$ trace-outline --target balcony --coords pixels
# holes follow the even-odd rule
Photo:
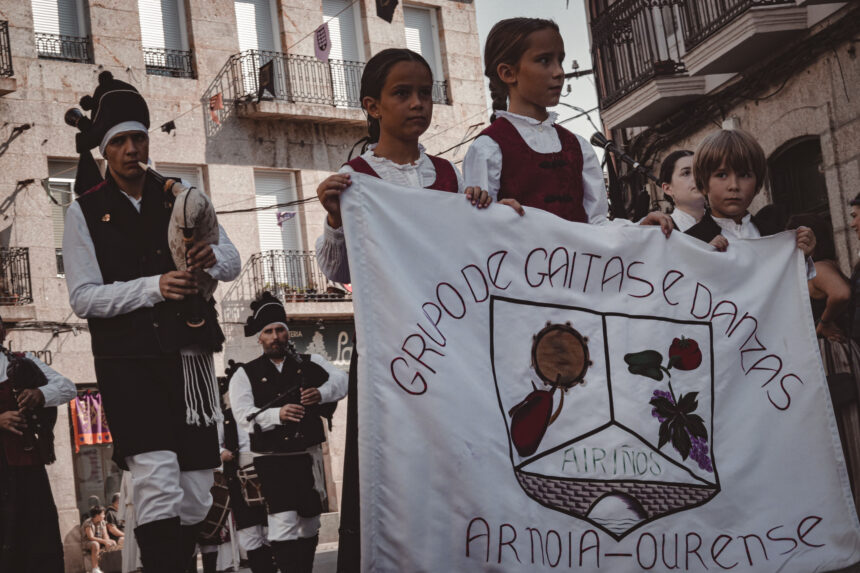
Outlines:
[[[770,54],[807,30],[807,7],[797,5],[796,0],[697,0],[686,2],[683,9],[684,19],[684,41],[688,52],[684,58],[689,75],[738,73],[762,58],[762,54]]]
[[[59,60],[82,63],[93,63],[91,41],[89,36],[83,37],[54,34],[36,33],[35,36],[37,52],[40,59]]]
[[[264,119],[287,119],[347,125],[361,127],[366,125],[366,119],[361,109],[360,86],[364,63],[331,59],[327,62],[321,62],[316,57],[255,50],[248,50],[231,56],[204,95],[203,102],[208,106],[212,100],[220,95],[220,106],[213,106],[207,117],[207,135],[214,135],[224,121],[234,114],[241,118]],[[272,82],[274,94],[267,90],[260,94],[260,68],[272,61]],[[435,103],[448,104],[448,82],[434,82],[433,99]]]
[[[13,74],[13,67],[11,55],[11,46],[9,38],[8,25],[8,21],[0,21],[0,96],[16,91],[16,80],[11,77]]]
[[[702,96],[706,90],[704,78],[692,78],[686,72],[684,60],[684,41],[680,35],[683,5],[678,0],[658,2],[647,0],[618,0],[592,22],[592,49],[599,85],[601,114],[607,126],[611,129],[649,124],[687,102]]]
[[[35,308],[33,304],[33,300],[28,248],[0,248],[0,302],[2,319],[7,322],[13,322],[35,318]]]
[[[294,251],[272,250],[252,255],[250,259],[251,275],[255,293],[258,295],[267,290],[287,302],[331,302],[352,301],[352,294],[341,285],[328,281],[316,263],[315,253],[311,251]]]
[[[189,50],[173,50],[161,48],[142,47],[147,74],[179,78],[194,78],[195,74],[192,64],[192,52]]]

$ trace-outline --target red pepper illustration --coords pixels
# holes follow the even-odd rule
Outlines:
[[[697,342],[694,340],[683,337],[679,338],[674,338],[668,353],[671,366],[679,370],[686,371],[693,370],[699,367],[702,361],[702,353]]]
[[[554,386],[549,390],[539,390],[535,389],[509,411],[511,418],[511,438],[520,456],[525,457],[535,453],[549,425],[553,423],[560,413],[564,400],[564,391],[562,391],[559,405],[554,414],[552,413],[553,395],[558,386]]]

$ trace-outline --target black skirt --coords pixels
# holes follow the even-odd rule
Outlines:
[[[121,469],[128,470],[125,458],[147,452],[164,450],[176,452],[181,471],[213,469],[220,465],[217,425],[206,426],[187,425],[182,364],[179,352],[155,357],[95,357],[96,376],[114,446],[113,459]]]

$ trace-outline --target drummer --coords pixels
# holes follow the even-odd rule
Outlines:
[[[238,425],[248,432],[256,470],[259,476],[268,511],[268,535],[277,564],[282,572],[312,573],[325,492],[321,444],[326,438],[321,416],[331,416],[335,402],[346,396],[348,375],[317,354],[296,354],[290,345],[286,314],[282,303],[267,291],[251,305],[252,314],[245,327],[246,336],[257,336],[263,351],[261,356],[239,368],[231,380],[229,394]]]
[[[236,423],[230,404],[228,390],[230,380],[237,367],[231,362],[221,390],[224,400],[223,415],[224,419],[219,428],[219,434],[224,472],[230,494],[230,507],[236,524],[238,544],[246,553],[252,573],[276,573],[271,548],[266,537],[267,514],[263,499],[251,508],[246,502],[238,476],[239,468],[253,467],[253,458],[251,453],[249,436],[243,427]]]

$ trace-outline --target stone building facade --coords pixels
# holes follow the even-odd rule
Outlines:
[[[593,56],[603,122],[615,141],[624,145],[628,153],[657,173],[662,159],[674,149],[694,149],[704,136],[720,127],[740,127],[755,135],[768,157],[769,176],[751,211],[773,202],[791,215],[806,212],[818,213],[831,221],[840,266],[846,273],[857,262],[858,240],[848,227],[850,214],[847,202],[860,192],[860,97],[860,63],[857,52],[857,33],[860,28],[860,3],[817,0],[714,0],[646,2],[635,0],[587,0]],[[644,187],[644,178],[627,172],[628,194]],[[652,205],[668,206],[654,185],[648,184]]]
[[[297,350],[321,352],[346,369],[352,349],[352,303],[348,286],[328,284],[320,275],[313,254],[315,238],[321,234],[324,212],[315,199],[317,184],[344,163],[354,143],[366,133],[364,113],[358,107],[358,87],[363,63],[383,48],[410,46],[427,56],[435,70],[433,122],[423,140],[431,154],[458,143],[466,126],[487,120],[474,5],[468,0],[426,0],[399,3],[391,24],[378,17],[374,0],[175,0],[0,0],[0,239],[3,280],[0,286],[0,313],[10,326],[9,344],[16,350],[34,350],[83,390],[97,391],[86,323],[72,314],[63,273],[61,243],[63,206],[74,199],[70,186],[75,174],[74,129],[64,124],[64,113],[95,88],[98,73],[105,70],[137,87],[149,103],[151,119],[150,154],[157,170],[189,179],[210,193],[222,223],[241,254],[244,266],[240,278],[216,291],[228,344],[219,361],[251,359],[260,348],[241,334],[249,303],[264,288],[272,289],[285,299]],[[89,495],[97,494],[102,501],[120,486],[107,446],[84,446],[76,454],[68,406],[62,406],[56,429],[58,462],[48,467],[66,549],[67,572],[84,570],[76,532]],[[323,541],[336,539],[346,406],[340,405],[329,444],[327,462],[332,513],[324,521]],[[315,28],[329,20],[331,48],[328,64],[314,58]],[[258,97],[259,67],[271,61],[274,88]],[[176,129],[159,129],[170,121]]]

